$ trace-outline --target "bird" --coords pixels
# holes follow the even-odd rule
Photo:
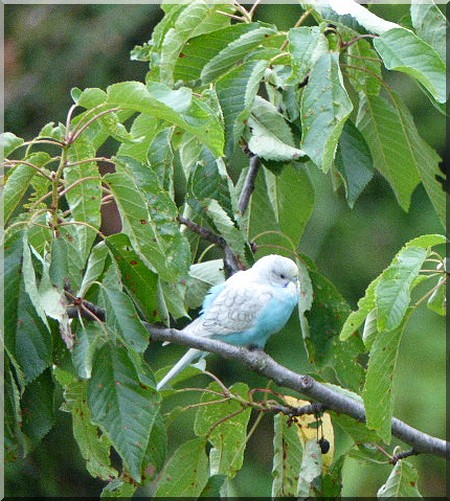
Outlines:
[[[280,331],[288,321],[300,297],[299,269],[294,261],[283,256],[272,254],[259,258],[251,268],[237,272],[221,283],[212,287],[205,297],[199,316],[181,331],[196,336],[220,340],[235,345],[248,347],[254,349],[263,349],[269,337]],[[165,389],[170,380],[196,359],[206,356],[207,353],[192,347],[169,371],[157,385],[157,390]]]

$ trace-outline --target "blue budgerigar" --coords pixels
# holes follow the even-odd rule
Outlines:
[[[278,255],[270,255],[260,258],[249,270],[237,272],[224,282],[211,288],[204,300],[201,315],[182,330],[196,336],[217,339],[235,345],[263,348],[270,336],[281,330],[288,320],[299,300],[299,269],[293,260]],[[194,360],[206,353],[196,349],[190,349],[184,355],[158,384],[157,389],[163,389],[168,382]]]

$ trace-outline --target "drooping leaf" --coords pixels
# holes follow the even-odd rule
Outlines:
[[[412,193],[419,182],[417,146],[411,141],[410,134],[407,130],[404,122],[396,109],[391,106],[383,97],[367,95],[361,98],[357,122],[357,127],[362,133],[370,149],[374,165],[388,181],[393,189],[399,204],[404,210],[408,210]]]
[[[157,295],[158,292],[157,287],[158,279],[157,275],[145,265],[133,249],[128,236],[122,233],[111,235],[106,239],[106,244],[111,251],[119,267],[122,277],[122,281],[128,292],[144,315],[147,320],[154,321],[156,316],[158,300]]]
[[[142,323],[134,306],[130,298],[124,293],[118,290],[115,290],[104,287],[102,290],[106,308],[106,321],[109,329],[121,338],[126,344],[130,348],[140,353],[144,352],[148,345],[149,339],[149,335],[147,330]]]
[[[177,449],[169,460],[164,469],[159,483],[154,494],[155,497],[162,497],[166,498],[173,497],[198,497],[201,493],[207,484],[208,478],[208,459],[205,450],[206,442],[204,438],[195,438],[184,443]]]
[[[362,395],[364,400],[364,405],[366,412],[366,419],[367,427],[376,431],[378,435],[382,438],[384,442],[390,443],[391,437],[391,429],[393,413],[393,380],[401,338],[412,310],[411,308],[403,318],[401,324],[393,330],[380,332],[374,340],[371,348],[365,384]]]
[[[224,281],[223,266],[223,259],[217,259],[193,264],[190,268],[189,277],[187,281],[187,287],[186,300],[188,308],[193,309],[197,308],[201,306],[206,295],[210,288]]]
[[[138,482],[141,478],[141,469],[147,448],[152,427],[158,411],[158,398],[155,390],[140,382],[134,365],[130,359],[125,348],[105,344],[97,354],[94,360],[92,377],[89,381],[87,393],[89,407],[92,413],[92,421],[100,427],[120,455],[133,478]]]
[[[108,255],[108,249],[104,241],[101,241],[93,247],[90,253],[85,272],[80,286],[79,295],[83,298],[94,281],[98,280],[103,271],[105,267],[105,263]]]
[[[395,70],[403,72],[418,80],[430,93],[438,103],[445,103],[447,98],[446,81],[446,69],[444,61],[432,47],[415,35],[412,31],[402,28],[394,28],[385,32],[379,37],[374,39],[373,43],[375,48],[382,58],[387,69]]]
[[[296,496],[304,498],[306,497],[310,497],[314,489],[313,482],[322,474],[322,456],[320,447],[316,439],[311,439],[305,442],[298,483]]]
[[[345,73],[349,77],[349,81],[356,91],[366,93],[364,94],[379,95],[381,87],[381,65],[376,52],[368,41],[364,39],[359,39],[348,47],[347,52],[343,56],[346,66],[344,67]]]
[[[381,486],[377,493],[377,498],[381,499],[402,497],[413,498],[417,497],[422,498],[417,486],[418,482],[418,473],[415,466],[405,460],[401,460],[396,463],[391,472],[385,484]]]
[[[345,123],[337,148],[335,161],[335,165],[344,182],[347,200],[350,207],[353,208],[355,202],[365,187],[372,178],[374,173],[374,168],[370,151],[362,135],[350,120]]]
[[[233,152],[241,134],[244,128],[244,121],[249,117],[253,103],[261,81],[267,66],[267,62],[263,60],[254,60],[243,64],[235,68],[217,81],[216,88],[218,98],[222,109],[225,128],[226,154],[229,155]]]
[[[353,109],[352,103],[343,84],[343,80],[339,65],[339,53],[329,52],[321,55],[311,71],[308,83],[302,94],[300,105],[302,125],[302,140],[300,146],[303,151],[310,157],[313,162],[325,172],[329,169],[334,159],[339,138],[346,120]]]
[[[328,43],[326,38],[323,34],[318,26],[302,26],[304,27],[291,28],[288,34],[289,44],[288,48],[292,58],[292,71],[286,82],[292,85],[300,83],[304,81],[313,66],[317,60],[324,52],[328,50]]]
[[[102,331],[96,322],[92,322],[86,321],[85,323],[72,325],[72,329],[76,332],[74,344],[72,352],[72,358],[73,364],[77,371],[79,377],[83,379],[89,379],[92,374],[92,368],[95,351],[99,348],[102,343]]]
[[[243,409],[240,403],[235,401],[228,401],[202,407],[197,411],[194,428],[196,435],[200,437],[206,437],[213,447],[209,453],[211,474],[224,474],[233,479],[243,465],[244,456],[247,434],[247,428],[251,412],[251,408]],[[239,382],[228,389],[232,393],[247,399],[249,389],[247,385]],[[221,396],[206,392],[202,396],[201,402],[211,402],[217,400],[223,400]],[[222,391],[218,384],[214,381],[208,388],[216,392]],[[244,411],[232,417],[230,415],[240,410]],[[223,419],[229,415],[230,419]]]

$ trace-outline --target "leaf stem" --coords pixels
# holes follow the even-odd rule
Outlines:
[[[4,167],[13,167],[17,165],[21,165],[22,164],[30,167],[34,169],[42,176],[46,178],[50,181],[53,182],[53,178],[49,175],[42,171],[40,167],[30,162],[23,160],[10,160],[6,159],[3,163]]]

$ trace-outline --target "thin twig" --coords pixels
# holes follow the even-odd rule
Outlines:
[[[239,209],[242,216],[246,211],[252,194],[255,188],[256,177],[261,166],[261,162],[258,156],[252,155],[250,162],[250,166],[244,186],[240,197],[239,204]]]

